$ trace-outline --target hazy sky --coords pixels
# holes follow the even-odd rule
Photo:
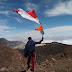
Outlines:
[[[33,39],[37,39],[37,40],[41,39],[41,36],[40,32],[33,30],[38,27],[39,27],[39,24],[36,23],[29,20],[23,18],[19,15],[16,13],[14,13],[10,10],[15,10],[19,8],[21,8],[26,11],[28,12],[29,11],[33,9],[34,9],[37,15],[43,26],[45,34],[44,35],[45,40],[48,41],[46,40],[51,41],[51,40],[54,41],[60,41],[71,43],[72,41],[72,0],[0,0],[0,38],[4,38],[3,37],[9,40],[22,40],[26,41],[29,36],[33,37]]]

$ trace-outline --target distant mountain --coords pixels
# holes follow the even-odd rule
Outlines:
[[[4,38],[0,38],[0,45],[3,45],[13,47],[19,45],[24,43],[20,41],[9,41]]]

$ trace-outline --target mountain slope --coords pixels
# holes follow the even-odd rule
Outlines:
[[[17,51],[6,46],[0,45],[0,71],[2,68],[4,68],[4,67],[7,68],[9,72],[17,72],[21,70],[24,69],[25,61],[24,57]],[[1,71],[0,72],[1,72]]]
[[[53,43],[48,43],[44,46],[36,47],[36,52],[37,58],[37,62],[43,61],[47,59],[50,59],[50,57],[55,56],[58,54],[65,52],[64,51],[69,45],[64,44],[55,42],[51,42]]]
[[[46,45],[42,46],[36,47],[36,55],[35,68],[35,72],[72,72],[72,45],[68,45],[60,43],[54,42],[50,43],[46,43]],[[22,49],[18,49],[23,55],[23,49],[21,50]]]
[[[24,43],[20,41],[9,41],[4,38],[0,38],[0,45],[4,45],[12,47],[22,44]]]

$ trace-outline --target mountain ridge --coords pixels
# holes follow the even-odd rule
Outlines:
[[[11,47],[13,47],[19,45],[24,43],[21,41],[9,41],[4,38],[0,38],[0,45],[5,45]]]

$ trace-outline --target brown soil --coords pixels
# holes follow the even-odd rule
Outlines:
[[[24,62],[26,62],[22,54],[20,53],[16,50],[14,50],[6,46],[0,45],[0,69],[4,68],[8,69],[9,72],[16,72],[21,70],[24,69],[24,65],[27,64]]]

